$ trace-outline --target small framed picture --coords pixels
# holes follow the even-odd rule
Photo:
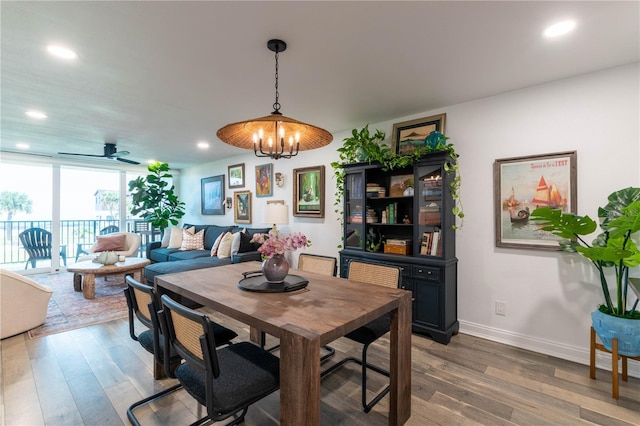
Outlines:
[[[389,188],[389,197],[401,197],[405,195],[405,191],[410,187],[413,187],[413,182],[414,176],[410,174],[406,175],[397,175],[391,176]],[[413,195],[413,192],[410,193]]]
[[[273,164],[266,164],[262,165],[255,166],[256,188],[256,197],[267,197],[273,195]]]
[[[228,172],[229,188],[243,188],[245,185],[245,164],[245,163],[228,166]]]
[[[225,213],[224,205],[225,195],[225,188],[224,175],[210,177],[201,179],[201,211],[203,215],[224,215]]]
[[[446,113],[394,124],[392,138],[392,151],[399,155],[409,154],[418,148],[426,145],[426,139],[432,131],[436,131],[441,133],[445,133],[445,125]]]
[[[558,242],[561,238],[545,231],[540,230],[538,225],[528,220],[532,211],[540,207],[548,207],[576,214],[577,210],[577,155],[576,151],[549,154],[497,159],[494,164],[494,203],[495,225],[495,243],[497,247],[546,250],[560,250]]]
[[[237,223],[248,224],[252,222],[251,209],[251,192],[247,190],[248,191],[238,191],[234,192],[234,222]]]
[[[293,201],[294,199],[293,216],[324,218],[324,201],[325,195],[324,191],[325,169],[325,165],[317,166],[298,169],[294,169]]]

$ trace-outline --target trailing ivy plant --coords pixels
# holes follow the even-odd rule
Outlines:
[[[353,129],[351,136],[343,139],[343,146],[337,149],[339,160],[331,163],[336,181],[335,202],[335,213],[338,213],[341,226],[343,226],[342,203],[344,192],[345,165],[366,161],[370,163],[376,162],[381,164],[384,171],[412,166],[426,154],[437,152],[447,152],[453,160],[457,160],[458,156],[453,145],[446,142],[449,138],[436,132],[430,143],[420,147],[407,154],[395,154],[388,145],[384,143],[385,133],[377,128],[373,134],[369,131],[368,124],[361,129]],[[457,161],[444,163],[444,169],[448,174],[455,173],[451,185],[450,191],[454,204],[451,212],[462,221],[464,217],[460,196],[461,177]],[[454,222],[453,229],[459,228]]]

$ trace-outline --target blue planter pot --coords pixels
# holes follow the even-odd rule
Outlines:
[[[612,351],[612,338],[618,338],[618,351],[620,355],[631,357],[635,357],[640,356],[640,320],[621,318],[608,315],[597,310],[591,313],[592,319],[592,324],[598,336],[607,350]]]

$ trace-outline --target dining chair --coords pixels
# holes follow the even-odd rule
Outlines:
[[[362,366],[362,381],[361,400],[364,412],[368,413],[390,390],[388,383],[369,403],[366,399],[367,368],[385,376],[390,377],[389,371],[367,362],[367,351],[370,345],[390,331],[391,318],[389,314],[386,314],[345,335],[345,337],[356,342],[363,344],[362,355],[360,359],[353,357],[346,358],[333,365],[321,373],[321,377],[325,377],[349,362],[354,362]],[[348,267],[348,280],[357,281],[379,285],[392,288],[399,288],[401,283],[401,268],[397,267],[356,260],[350,260]]]
[[[334,257],[305,253],[300,253],[298,260],[298,269],[301,270],[331,276],[336,276],[337,268],[337,259]]]
[[[128,309],[130,335],[133,340],[138,341],[143,348],[154,355],[154,365],[155,379],[163,378],[162,372],[166,372],[168,376],[172,376],[171,372],[180,365],[181,358],[175,350],[168,344],[168,340],[165,336],[163,325],[158,314],[161,309],[160,300],[154,288],[138,281],[130,276],[126,276],[127,287],[124,291]],[[139,423],[133,412],[137,408],[171,393],[181,388],[182,384],[177,384],[134,403],[127,409],[127,415],[132,424],[138,425]],[[218,324],[214,323],[213,328],[216,335],[216,342],[221,345],[230,343],[238,334]],[[134,315],[147,329],[139,334],[135,334],[135,322]],[[165,357],[169,360],[165,364]]]
[[[28,258],[25,265],[26,270],[31,263],[32,268],[36,268],[36,264],[37,260],[46,260],[52,258],[52,233],[42,228],[35,227],[26,229],[19,234],[19,239],[28,255]],[[66,267],[66,245],[60,245],[60,257]]]
[[[159,315],[163,318],[170,344],[185,361],[175,369],[173,374],[192,397],[207,409],[207,415],[191,425],[199,425],[209,420],[217,422],[234,416],[227,426],[242,423],[250,405],[271,394],[279,388],[279,359],[269,352],[250,342],[242,342],[222,347],[218,347],[214,329],[215,324],[205,314],[185,307],[164,294],[160,297],[163,308]]]

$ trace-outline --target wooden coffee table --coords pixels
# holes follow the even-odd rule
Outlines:
[[[131,273],[135,279],[142,282],[144,275],[144,267],[151,263],[147,258],[127,257],[124,262],[120,262],[110,265],[105,265],[91,261],[84,261],[72,264],[67,267],[67,271],[74,273],[74,291],[80,291],[82,289],[85,299],[91,299],[95,298],[95,276],[102,276]]]

